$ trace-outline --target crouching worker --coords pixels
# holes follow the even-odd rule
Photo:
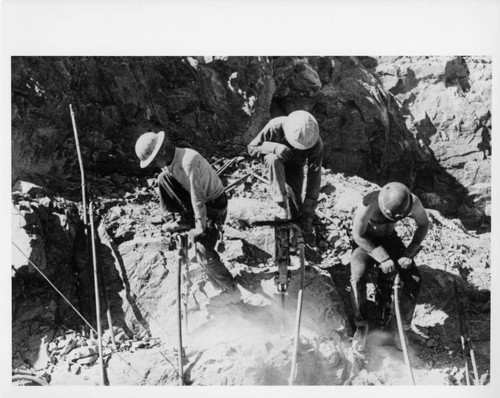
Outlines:
[[[172,232],[180,231],[189,229],[189,236],[195,244],[197,260],[203,268],[209,279],[222,293],[210,299],[209,305],[220,306],[239,302],[241,295],[236,282],[231,274],[222,262],[215,248],[221,230],[226,218],[228,201],[221,181],[213,168],[197,151],[187,148],[178,148],[173,145],[168,135],[162,131],[158,133],[148,132],[138,138],[135,148],[141,168],[152,166],[160,167],[162,171],[158,179],[161,214],[166,218],[172,213],[180,213],[180,219],[176,220],[172,215],[171,220],[165,226],[167,231]]]
[[[400,307],[404,330],[409,331],[421,284],[421,276],[412,258],[421,250],[421,244],[427,233],[429,225],[428,218],[420,200],[405,185],[395,182],[390,182],[380,189],[366,195],[355,211],[352,228],[352,236],[354,241],[350,264],[351,270],[351,293],[356,329],[352,343],[354,351],[362,353],[365,349],[368,330],[367,303],[366,289],[367,277],[373,266],[377,265],[384,274],[399,272],[403,285]],[[396,222],[406,217],[412,217],[416,222],[417,226],[410,244],[407,248],[396,234],[395,229]],[[395,347],[401,350],[401,346],[394,315],[391,326]]]
[[[277,117],[268,122],[259,134],[248,144],[248,151],[250,155],[262,158],[269,172],[270,188],[272,198],[278,205],[280,210],[276,217],[280,219],[299,221],[306,243],[314,245],[314,236],[312,223],[321,183],[321,171],[323,151],[323,144],[319,134],[319,128],[316,119],[308,112],[300,110],[293,112],[287,116]],[[304,201],[302,197],[304,185],[304,168],[307,164],[307,172]]]

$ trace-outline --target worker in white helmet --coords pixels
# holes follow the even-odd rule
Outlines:
[[[140,168],[157,166],[162,170],[158,178],[160,205],[161,213],[166,217],[178,212],[181,219],[173,219],[165,224],[166,230],[172,232],[188,230],[191,238],[195,243],[197,259],[211,281],[222,293],[210,299],[210,305],[221,306],[239,302],[241,297],[236,281],[222,262],[215,248],[219,233],[226,219],[228,201],[221,181],[217,174],[208,161],[193,149],[176,147],[172,143],[169,135],[162,131],[158,133],[148,132],[140,136],[136,143],[135,149],[140,162]]]
[[[248,151],[250,155],[263,158],[265,164],[269,171],[270,189],[272,198],[281,208],[276,218],[299,221],[306,243],[313,244],[315,240],[312,223],[315,209],[320,190],[323,149],[323,144],[319,134],[319,128],[316,119],[308,112],[299,109],[286,116],[277,117],[268,122],[258,135],[248,144]],[[306,186],[304,191],[304,169],[307,164]]]
[[[356,330],[353,338],[352,345],[355,352],[361,353],[365,350],[368,331],[368,322],[366,288],[367,277],[374,265],[378,265],[382,273],[379,277],[385,277],[397,271],[400,275],[403,285],[401,300],[401,309],[403,321],[403,327],[406,332],[410,331],[413,315],[421,285],[421,277],[413,259],[421,248],[421,244],[428,232],[429,224],[426,212],[419,198],[415,195],[403,184],[396,182],[391,182],[381,188],[366,195],[354,212],[352,228],[353,246],[350,265],[351,273],[351,294]],[[396,222],[406,217],[414,218],[417,227],[407,248],[396,234],[395,228]],[[402,350],[394,315],[391,319],[391,329],[395,347]]]

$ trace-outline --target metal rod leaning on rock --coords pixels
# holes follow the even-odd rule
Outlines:
[[[235,188],[247,179],[251,174],[252,173],[247,173],[247,174],[237,180],[226,187],[225,190],[226,193],[230,191]]]
[[[83,210],[83,216],[85,239],[85,246],[86,254],[90,252],[89,236],[88,227],[88,213],[86,193],[85,173],[81,154],[79,141],[74,112],[70,103],[69,105],[70,113],[76,146],[77,151],[77,155],[80,169],[81,177],[82,206]],[[89,332],[92,336],[93,332],[94,331],[90,330]],[[90,283],[90,279],[88,282]]]
[[[76,142],[77,154],[79,162],[81,177],[82,200],[83,210],[83,214],[85,227],[89,226],[88,225],[87,214],[86,193],[85,176],[82,158],[80,148],[75,118],[74,112],[71,103],[69,106],[75,140]],[[87,231],[86,232],[87,235]]]
[[[466,384],[470,386],[470,374],[468,362],[468,356],[466,348],[466,341],[463,321],[462,316],[462,303],[459,297],[456,281],[454,279],[454,292],[457,304],[457,310],[459,325],[460,336],[461,342],[462,356],[463,354],[465,372]]]
[[[230,167],[238,158],[239,157],[234,157],[228,161],[216,172],[218,176],[219,175],[220,175]]]
[[[269,181],[265,178],[259,175],[256,172],[252,171],[251,170],[251,175],[259,180],[264,183],[269,185]]]
[[[293,353],[290,375],[289,380],[289,385],[293,385],[296,375],[298,346],[300,330],[302,308],[303,302],[303,294],[305,279],[305,246],[302,234],[300,228],[296,227],[295,232],[297,236],[297,245],[299,249],[300,255],[300,286],[298,294],[297,308],[294,340]]]
[[[394,292],[394,296],[393,296],[395,312],[397,323],[398,330],[406,366],[407,366],[410,379],[413,385],[415,385],[415,382],[410,361],[405,333],[404,333],[401,315],[399,299],[400,295],[399,294],[401,287],[401,280],[398,272],[395,277],[393,286]]]
[[[457,310],[459,325],[462,352],[464,360],[465,373],[466,381],[467,385],[471,385],[470,376],[470,371],[468,361],[468,357],[470,356],[474,374],[474,384],[479,385],[479,377],[475,359],[474,351],[471,343],[469,330],[468,325],[466,318],[466,313],[464,304],[459,294],[456,280],[454,280],[454,292],[457,303]]]
[[[102,331],[100,319],[100,307],[99,284],[99,278],[97,268],[97,264],[95,242],[94,224],[93,217],[93,205],[91,201],[89,204],[89,214],[91,229],[92,256],[93,263],[94,279],[95,296],[96,314],[98,341],[99,358],[101,371],[102,385],[108,385],[105,374],[103,355],[102,342]]]
[[[474,378],[474,383],[475,385],[479,385],[479,378],[477,366],[475,358],[475,354],[473,348],[470,335],[469,326],[466,318],[465,307],[463,311],[465,323],[467,336],[467,343],[470,355],[473,370]]]

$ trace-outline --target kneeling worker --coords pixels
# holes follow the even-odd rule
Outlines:
[[[221,180],[206,159],[201,156],[197,151],[187,148],[178,148],[173,145],[169,136],[162,131],[158,133],[148,132],[140,136],[136,143],[135,150],[140,162],[140,167],[156,166],[162,169],[162,173],[158,177],[160,204],[162,215],[166,216],[170,213],[180,213],[180,220],[172,220],[166,224],[166,230],[172,232],[190,229],[189,233],[190,237],[195,243],[197,260],[205,271],[209,279],[222,293],[210,299],[209,305],[220,306],[239,302],[241,297],[236,281],[222,262],[215,248],[219,235],[219,231],[226,220],[228,201]]]
[[[401,300],[401,309],[404,329],[409,331],[421,283],[421,277],[413,259],[420,249],[429,227],[428,218],[420,200],[405,185],[395,182],[390,182],[380,189],[365,196],[355,211],[352,228],[352,233],[354,244],[350,265],[351,269],[351,293],[356,331],[353,340],[353,350],[357,352],[364,352],[368,330],[367,303],[366,289],[367,277],[373,265],[377,264],[385,275],[395,271],[399,272],[403,285]],[[417,226],[410,244],[407,248],[396,234],[395,229],[396,222],[406,217],[412,217],[416,222]],[[395,321],[392,325],[395,347],[401,349]]]
[[[266,166],[269,171],[270,187],[272,199],[281,207],[277,218],[299,221],[306,243],[314,244],[314,237],[312,224],[315,209],[320,190],[323,149],[323,144],[319,134],[319,128],[316,120],[309,112],[298,110],[288,115],[272,119],[250,143],[248,149],[249,154],[256,157],[262,157]],[[302,197],[304,180],[304,168],[307,164],[307,172],[304,201]]]

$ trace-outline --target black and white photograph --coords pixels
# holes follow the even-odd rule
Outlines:
[[[327,35],[328,25],[315,32],[310,17],[302,34],[290,28],[297,44],[264,43],[267,36],[278,35],[280,25],[262,33],[271,18],[254,24],[241,13],[213,17],[221,32],[209,34],[210,23],[200,10],[176,24],[174,12],[164,19],[184,29],[154,27],[157,36],[147,36],[149,22],[142,17],[158,3],[124,2],[130,19],[117,22],[110,12],[118,3],[108,1],[95,25],[75,8],[61,6],[62,14],[76,16],[94,42],[74,51],[63,37],[71,19],[44,30],[25,33],[19,47],[10,39],[2,39],[2,123],[6,140],[5,165],[4,248],[11,258],[10,279],[4,274],[4,343],[2,371],[6,396],[31,396],[31,385],[51,397],[51,387],[64,388],[64,397],[83,388],[127,387],[123,393],[136,395],[154,386],[154,394],[218,395],[205,386],[233,395],[226,387],[282,386],[263,394],[312,394],[314,390],[293,390],[293,386],[326,388],[320,395],[371,391],[414,386],[452,388],[460,394],[494,396],[495,316],[495,241],[493,168],[493,110],[498,87],[498,54],[491,49],[499,40],[489,37],[475,48],[468,42],[436,50],[432,41],[449,35],[444,31],[426,33],[427,43],[405,51],[404,39],[372,49],[359,44],[360,36],[372,40],[369,28],[348,46]],[[215,39],[233,35],[226,25],[240,28],[236,41],[259,39],[248,48],[222,45]],[[5,38],[5,10],[18,17],[33,1],[20,6],[2,4],[2,33]],[[128,50],[119,33],[129,27],[140,35]],[[107,53],[99,43],[101,36],[120,40]],[[378,40],[385,40],[405,33],[387,27]],[[290,21],[300,20],[302,14],[290,3]],[[499,10],[491,1],[477,1],[484,10]],[[163,5],[159,10],[185,11],[189,7]],[[118,30],[98,30],[111,18]],[[47,37],[60,37],[62,44],[43,44]],[[322,42],[308,49],[301,39]],[[20,31],[28,23],[21,22],[9,31]],[[214,12],[226,3],[214,2]],[[37,39],[43,47],[27,45]],[[248,397],[259,392],[242,390]],[[259,8],[249,7],[253,18]],[[139,40],[149,42],[143,50]]]

